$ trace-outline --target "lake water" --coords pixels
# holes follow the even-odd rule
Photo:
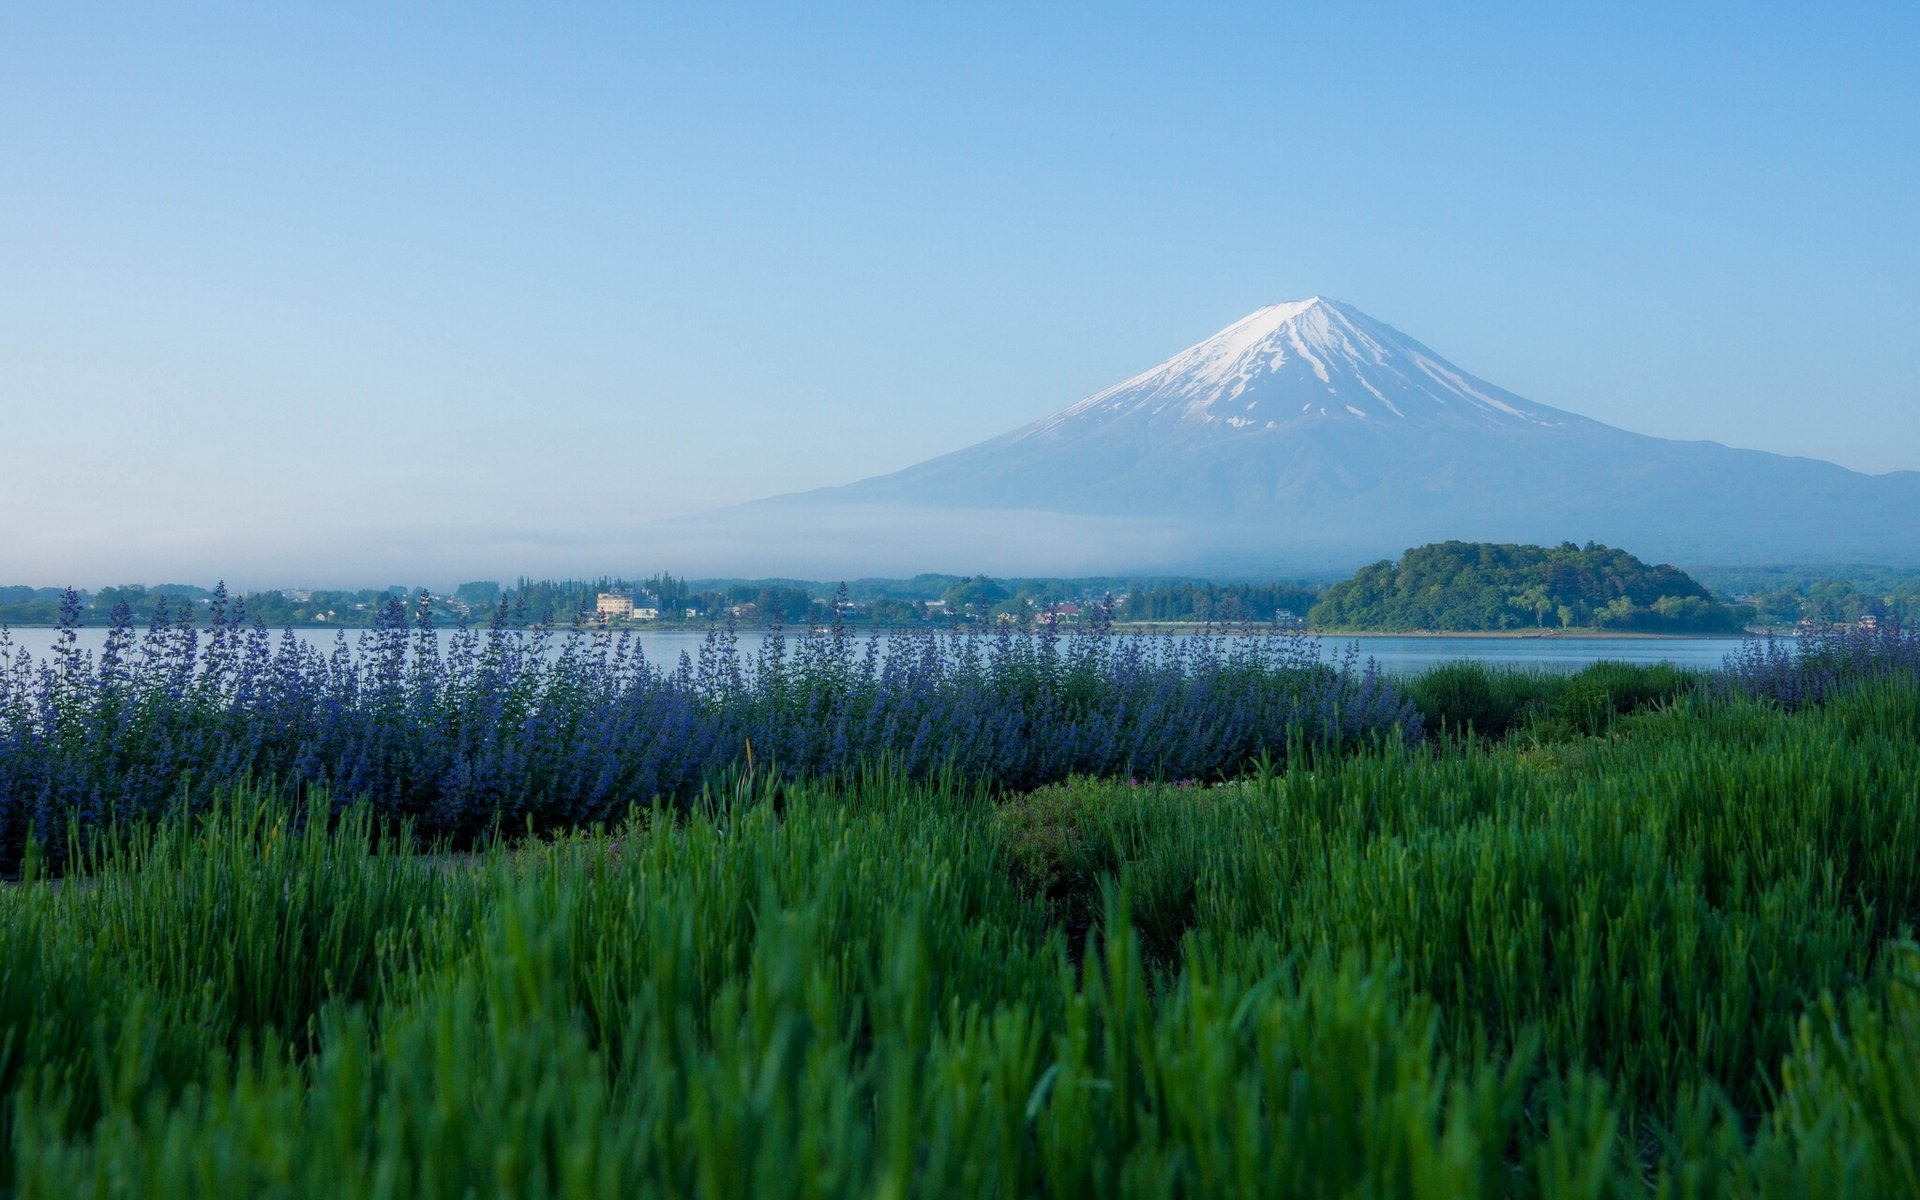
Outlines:
[[[1645,664],[1665,662],[1696,669],[1717,668],[1743,645],[1740,638],[1540,637],[1425,637],[1372,635],[1311,638],[1320,645],[1323,660],[1336,660],[1354,645],[1361,661],[1372,657],[1386,672],[1414,675],[1441,663],[1467,659],[1516,668],[1573,671],[1600,660]],[[634,635],[651,661],[671,666],[683,651],[697,657],[705,630],[641,630]],[[10,631],[15,650],[23,646],[37,657],[44,657],[54,644],[57,631],[49,628],[23,628]],[[331,650],[341,630],[298,629],[294,636],[322,650]],[[97,652],[104,639],[104,629],[90,626],[79,631],[79,646]],[[765,631],[743,630],[737,634],[741,653],[753,653],[766,637]],[[350,646],[366,631],[346,630]],[[790,647],[795,635],[788,633]]]

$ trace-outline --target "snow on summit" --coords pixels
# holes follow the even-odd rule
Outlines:
[[[1471,375],[1411,338],[1345,304],[1319,296],[1263,307],[1154,367],[1037,422],[1015,436],[1068,433],[1073,427],[1134,420],[1155,425],[1215,425],[1242,431],[1278,430],[1321,420],[1400,422],[1420,426],[1557,425],[1571,415],[1529,402]]]

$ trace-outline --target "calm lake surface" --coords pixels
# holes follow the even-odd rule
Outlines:
[[[1688,668],[1715,669],[1743,645],[1740,638],[1428,637],[1371,635],[1363,636],[1315,636],[1323,661],[1337,660],[1355,646],[1360,660],[1375,659],[1386,672],[1414,675],[1439,664],[1466,659],[1515,668],[1572,671],[1601,660],[1639,663],[1671,662]],[[703,630],[643,630],[633,635],[651,661],[671,667],[683,652],[697,656],[706,635]],[[45,656],[54,644],[57,631],[50,628],[11,629],[14,654],[22,646],[37,658]],[[317,628],[294,630],[297,639],[329,652],[342,631]],[[104,640],[105,629],[87,626],[78,632],[81,649],[97,651]],[[743,630],[736,635],[742,654],[755,651],[767,636],[765,631]],[[348,645],[353,646],[366,630],[345,630]],[[443,644],[452,631],[441,631]],[[795,635],[787,632],[790,651]]]

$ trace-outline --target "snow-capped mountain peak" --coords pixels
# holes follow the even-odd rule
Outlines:
[[[1010,573],[1163,571],[1279,574],[1311,568],[1345,569],[1431,541],[1606,542],[1655,560],[1734,563],[1849,561],[1920,565],[1920,471],[1868,478],[1818,461],[1645,436],[1527,400],[1472,375],[1406,335],[1340,302],[1317,297],[1259,309],[1165,362],[1034,423],[888,474],[737,510],[752,536],[787,553],[833,541],[862,546],[863,574],[993,563]],[[702,546],[742,534],[722,524],[700,534]]]
[[[1304,421],[1334,420],[1447,425],[1556,425],[1571,415],[1526,401],[1464,371],[1413,339],[1341,302],[1316,296],[1257,310],[1154,367],[1041,420],[1015,436],[1024,436],[1120,421],[1145,421],[1155,425],[1212,425],[1249,432],[1290,428]]]

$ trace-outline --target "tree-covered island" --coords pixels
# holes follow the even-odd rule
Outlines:
[[[1409,549],[1398,562],[1381,560],[1330,588],[1308,614],[1311,626],[1332,630],[1473,632],[1531,628],[1593,628],[1626,632],[1677,633],[1739,633],[1752,615],[1751,610],[1723,604],[1683,571],[1670,565],[1649,565],[1625,551],[1590,542],[1583,547],[1567,541],[1555,547],[1451,541]]]

